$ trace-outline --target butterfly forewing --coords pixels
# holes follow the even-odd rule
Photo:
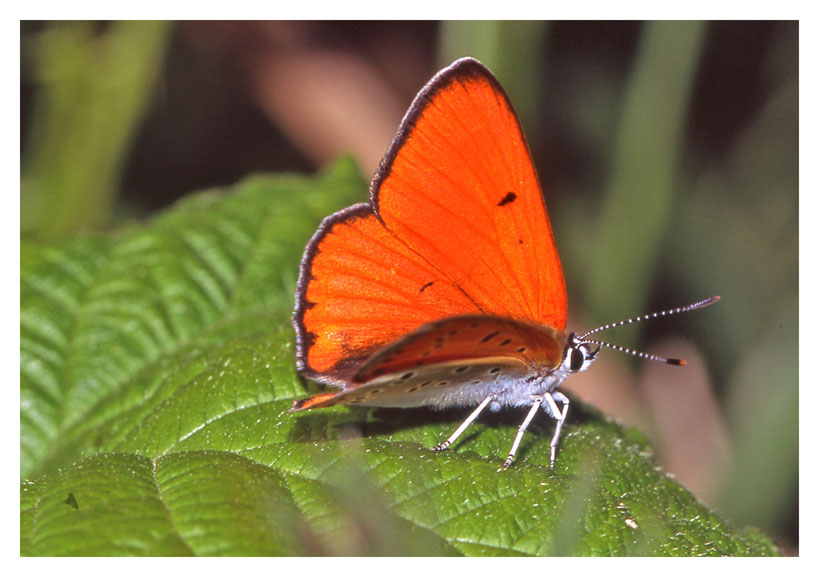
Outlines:
[[[415,100],[380,168],[373,179],[372,200],[377,215],[392,232],[439,270],[440,274],[470,295],[485,313],[503,316],[520,316],[563,330],[566,323],[566,292],[561,267],[534,167],[518,119],[500,84],[479,62],[465,58],[438,74]]]

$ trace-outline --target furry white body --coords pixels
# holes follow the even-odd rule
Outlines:
[[[415,368],[412,372],[413,376],[402,383],[401,392],[394,396],[385,395],[356,402],[352,399],[351,404],[387,407],[406,407],[427,406],[437,410],[458,407],[474,407],[490,396],[494,397],[487,408],[494,411],[507,407],[531,406],[535,398],[551,392],[561,385],[570,372],[560,365],[556,368],[530,367],[521,362],[511,363],[509,358],[489,358],[471,361],[466,366],[462,360]],[[387,387],[399,379],[399,375],[390,374],[379,377],[365,384],[368,388],[383,385]],[[461,386],[452,386],[455,379]],[[349,394],[355,394],[354,388]],[[409,390],[417,386],[415,391]]]

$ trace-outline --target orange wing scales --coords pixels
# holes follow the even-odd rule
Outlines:
[[[328,392],[330,393],[325,393],[309,398],[295,401],[291,411],[304,410],[324,406],[328,406],[335,403],[327,403],[332,399],[338,395],[334,392]]]
[[[463,293],[449,283],[434,282],[438,273],[385,229],[366,205],[359,205],[327,219],[309,246],[305,258],[308,268],[303,266],[301,284],[306,282],[306,287],[301,287],[295,317],[298,341],[299,367],[311,377],[323,381],[322,373],[331,373],[343,380],[346,371],[344,363],[351,366],[367,357],[373,350],[407,333],[440,314],[455,314],[478,309]]]
[[[566,320],[566,293],[560,264],[534,169],[516,116],[500,86],[479,64],[469,61],[449,79],[445,70],[424,91],[426,97],[417,99],[373,183],[373,200],[376,212],[388,228],[439,269],[442,275],[458,284],[480,304],[482,312],[538,321],[563,330]]]

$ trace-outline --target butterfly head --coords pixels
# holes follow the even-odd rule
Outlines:
[[[571,374],[584,371],[597,359],[601,346],[598,344],[596,348],[591,347],[595,343],[589,343],[584,341],[575,333],[571,333],[568,338],[566,347],[564,349],[561,366],[561,370],[567,374]]]

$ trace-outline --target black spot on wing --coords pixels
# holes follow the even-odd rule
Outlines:
[[[506,192],[506,195],[498,202],[497,206],[504,206],[508,204],[512,203],[517,199],[517,195],[513,192]]]
[[[495,331],[490,333],[484,337],[478,342],[481,344],[483,344],[489,341],[500,333],[501,332],[497,330]]]

